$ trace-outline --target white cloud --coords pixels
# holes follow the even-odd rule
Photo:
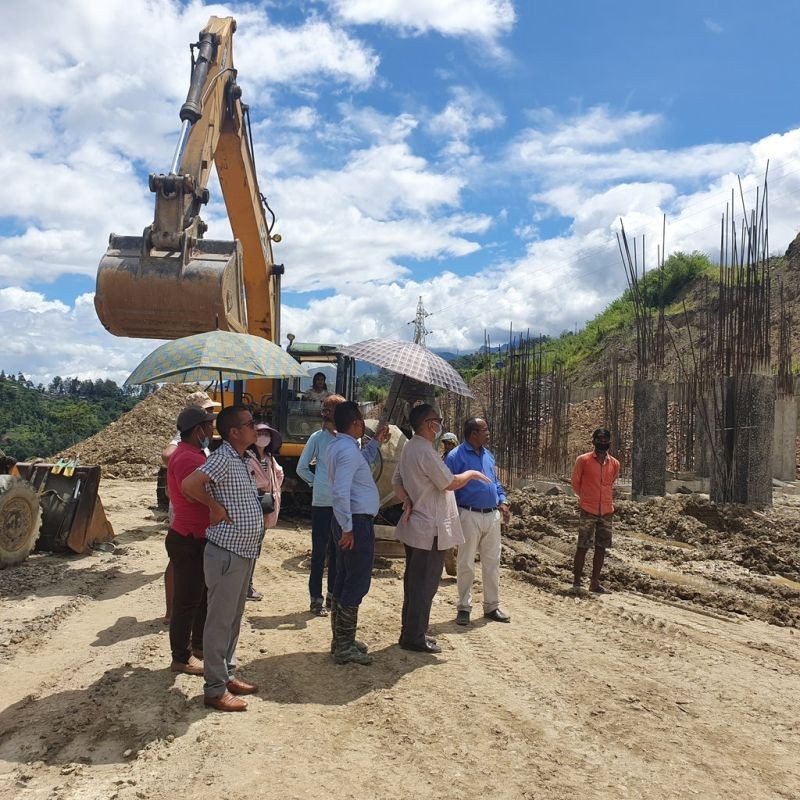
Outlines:
[[[7,373],[14,374],[21,372],[35,383],[48,384],[55,375],[77,377],[84,379],[108,378],[121,384],[136,364],[158,345],[157,341],[121,339],[112,336],[103,329],[95,313],[92,294],[80,295],[71,306],[49,300],[40,293],[22,291],[12,287],[0,290],[0,326],[4,330],[3,367]]]
[[[504,124],[504,117],[497,103],[487,94],[478,90],[470,90],[465,87],[457,86],[451,89],[452,98],[442,110],[430,118],[427,124],[428,129],[433,135],[447,140],[445,152],[455,157],[464,157],[472,151],[468,141],[476,134],[493,130]]]
[[[549,113],[543,117],[548,123],[536,129],[528,129],[518,136],[509,149],[509,167],[515,170],[524,169],[548,184],[576,181],[581,183],[637,180],[641,178],[660,180],[683,180],[727,173],[746,161],[749,150],[748,143],[706,144],[670,150],[630,146],[629,141],[654,130],[662,121],[658,115],[633,112],[616,115],[601,107],[569,118],[555,118]]]
[[[270,24],[262,17],[259,24],[241,28],[241,34],[237,34],[237,66],[249,83],[266,84],[271,82],[288,83],[295,81],[314,81],[326,78],[365,87],[373,81],[380,60],[372,49],[327,22],[313,19],[296,28],[291,29]]]
[[[705,18],[703,21],[705,28],[710,32],[714,34],[721,34],[724,30],[722,25],[718,22],[710,18]]]
[[[310,106],[301,106],[285,112],[284,120],[286,127],[308,130],[318,124],[319,118],[315,109]]]
[[[328,0],[329,4],[346,21],[357,24],[380,24],[398,28],[404,32],[419,34],[435,31],[445,36],[474,38],[492,40],[510,32],[516,19],[513,3],[508,0],[382,0],[378,2],[371,0]]]

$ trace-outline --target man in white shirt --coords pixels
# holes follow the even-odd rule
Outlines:
[[[437,654],[442,650],[434,640],[426,636],[432,603],[439,583],[446,550],[464,542],[453,490],[460,488],[471,480],[488,482],[488,478],[476,470],[469,470],[455,476],[445,465],[435,449],[434,441],[441,431],[442,419],[432,405],[422,404],[411,410],[410,421],[414,434],[403,450],[393,478],[394,493],[404,504],[404,514],[396,528],[396,538],[405,544],[406,564],[404,579],[404,596],[399,644],[402,649]]]

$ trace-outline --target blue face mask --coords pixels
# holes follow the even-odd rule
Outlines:
[[[198,441],[198,446],[199,444],[200,449],[205,450],[209,448],[210,442],[210,438],[206,437],[204,437]]]

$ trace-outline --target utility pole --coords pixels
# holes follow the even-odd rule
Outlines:
[[[417,306],[415,320],[409,323],[414,325],[414,337],[413,341],[421,346],[425,346],[425,336],[432,331],[426,330],[425,323],[425,319],[429,314],[424,307],[422,296],[420,295]]]

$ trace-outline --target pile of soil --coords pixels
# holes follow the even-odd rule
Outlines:
[[[153,478],[161,465],[161,452],[176,432],[176,418],[185,405],[185,397],[203,387],[192,385],[174,385],[168,384],[140,402],[130,411],[93,436],[57,454],[53,458],[77,459],[84,464],[101,465],[103,477],[135,479]]]
[[[800,523],[797,497],[776,494],[775,506],[763,512],[735,504],[717,505],[701,495],[673,495],[641,502],[618,500],[614,526],[614,548],[609,551],[603,574],[610,589],[630,591],[761,619],[777,625],[800,627]],[[572,564],[578,524],[578,506],[573,497],[543,495],[526,488],[509,493],[512,519],[505,534],[505,561],[526,580],[561,594],[572,584]]]

